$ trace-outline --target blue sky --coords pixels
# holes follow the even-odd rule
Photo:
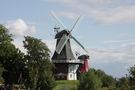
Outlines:
[[[53,30],[54,26],[58,24],[50,14],[51,10],[53,10],[56,14],[66,26],[70,29],[75,21],[80,14],[82,17],[75,29],[73,30],[72,34],[86,47],[89,52],[90,57],[90,67],[103,70],[107,73],[114,76],[115,77],[121,77],[128,73],[127,69],[135,64],[135,55],[134,57],[135,49],[135,29],[134,31],[135,25],[135,1],[133,0],[78,0],[2,0],[0,4],[0,12],[1,10],[0,19],[0,23],[5,25],[14,36],[15,41],[13,43],[23,51],[26,51],[22,48],[22,44],[23,36],[29,35],[42,39],[48,46],[53,52],[55,47],[55,43],[54,36],[55,34]],[[73,50],[79,51],[81,52],[78,46],[73,42],[72,45],[74,49]]]

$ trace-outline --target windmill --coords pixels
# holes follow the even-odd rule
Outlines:
[[[56,68],[54,74],[55,72],[55,79],[58,80],[77,80],[77,72],[79,65],[83,65],[84,63],[84,61],[79,58],[77,59],[75,58],[73,53],[71,49],[70,39],[73,39],[83,50],[87,52],[87,51],[83,46],[75,37],[71,35],[71,33],[75,27],[80,18],[81,17],[78,17],[75,23],[71,29],[70,30],[65,27],[64,25],[58,18],[55,14],[55,13],[52,12],[53,17],[61,24],[63,28],[62,30],[57,32],[55,36],[55,39],[57,39],[55,52],[54,53],[52,57],[52,61],[54,64]]]

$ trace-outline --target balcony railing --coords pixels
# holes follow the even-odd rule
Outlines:
[[[83,64],[85,62],[78,60],[52,60],[53,63],[68,63],[79,64]]]

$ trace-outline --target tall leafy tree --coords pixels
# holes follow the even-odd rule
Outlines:
[[[95,72],[101,80],[102,83],[102,87],[109,87],[107,88],[112,87],[110,88],[114,87],[115,89],[116,82],[115,78],[111,77],[113,76],[108,75],[103,71],[99,69],[98,70],[94,70]]]
[[[11,43],[12,39],[11,38],[11,34],[9,34],[7,29],[2,25],[0,25],[0,61],[3,65],[5,63],[7,58],[11,56],[12,53],[11,53],[14,49],[13,50],[14,47]]]
[[[81,75],[79,79],[80,82],[78,90],[100,90],[102,85],[102,84],[101,80],[95,72],[94,69],[91,69],[86,73],[81,74]]]
[[[2,76],[4,69],[4,68],[0,63],[0,83],[3,83],[4,81],[3,77]]]
[[[46,90],[51,90],[54,86],[54,79],[52,71],[53,67],[53,66],[50,61],[50,56],[49,54],[50,52],[48,48],[45,43],[44,43],[39,39],[33,37],[27,36],[23,42],[24,44],[24,48],[27,49],[27,53],[26,58],[28,60],[27,65],[28,65],[29,77],[29,85],[31,90],[39,90],[37,89]]]
[[[129,69],[129,78],[130,82],[131,90],[135,90],[135,65],[133,66]]]
[[[117,88],[120,90],[132,90],[130,89],[129,78],[127,77],[123,77],[119,78],[119,80],[117,82]]]
[[[0,65],[1,63],[4,68],[5,69],[3,73],[2,72],[3,76],[4,80],[5,80],[5,84],[19,84],[20,82],[19,80],[21,75],[22,77],[25,63],[24,65],[23,53],[12,44],[13,38],[12,40],[12,35],[8,33],[8,29],[7,29],[2,25],[0,25]],[[23,77],[21,79],[22,80]]]

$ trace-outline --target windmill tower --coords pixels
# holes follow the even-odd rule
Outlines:
[[[56,39],[57,39],[55,52],[54,53],[52,57],[52,62],[54,63],[55,67],[55,79],[58,80],[77,80],[77,72],[79,65],[83,64],[85,63],[81,60],[75,58],[73,53],[71,47],[70,39],[72,38],[78,45],[82,47],[82,49],[86,51],[86,49],[80,44],[78,40],[74,39],[76,38],[72,36],[71,33],[72,32],[80,17],[77,19],[75,23],[71,29],[72,30],[65,29],[64,25],[61,22],[56,16],[52,11],[52,13],[56,20],[64,27],[64,29],[56,33],[55,38]]]

